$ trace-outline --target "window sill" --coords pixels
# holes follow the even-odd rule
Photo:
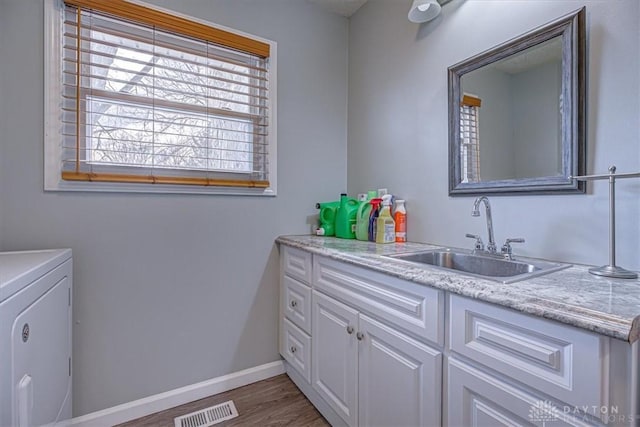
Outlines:
[[[45,182],[44,190],[48,192],[97,192],[120,193],[138,193],[161,194],[185,194],[208,195],[225,195],[273,197],[277,195],[274,188],[244,188],[234,187],[232,188],[197,186],[155,184],[138,184],[91,182],[71,182],[61,180],[51,183]]]

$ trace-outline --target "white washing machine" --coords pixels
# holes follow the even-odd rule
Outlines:
[[[71,333],[72,261],[70,249],[14,252],[0,252],[0,426],[20,427],[63,424],[71,419],[71,394],[72,388],[71,365],[72,337]]]

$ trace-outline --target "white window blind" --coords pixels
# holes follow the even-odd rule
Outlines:
[[[480,182],[480,160],[479,131],[478,127],[479,121],[479,112],[481,101],[479,98],[468,95],[464,95],[460,107],[461,151],[460,149],[461,163],[461,182],[465,183]]]
[[[62,85],[62,176],[63,180],[200,185],[228,187],[269,187],[269,52],[244,47],[242,41],[225,46],[206,37],[195,37],[189,22],[180,21],[178,26],[162,24],[173,17],[161,13],[157,24],[148,12],[141,22],[128,16],[138,7],[121,1],[101,2],[113,6],[124,5],[122,15],[117,9],[105,11],[77,5],[84,2],[73,0],[64,5]],[[188,29],[182,35],[180,28]]]

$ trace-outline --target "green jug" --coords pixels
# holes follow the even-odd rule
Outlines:
[[[325,236],[335,236],[335,223],[337,210],[340,204],[340,201],[334,201],[332,202],[321,202],[316,204],[316,208],[320,209],[319,216],[319,225],[316,229],[316,235]]]
[[[359,203],[355,199],[347,197],[347,193],[341,193],[340,204],[337,210],[335,225],[335,233],[336,237],[348,239],[355,239],[356,217]]]

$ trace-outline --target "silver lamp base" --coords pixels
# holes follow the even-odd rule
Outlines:
[[[626,279],[634,279],[638,277],[638,274],[632,271],[627,270],[617,266],[608,265],[600,267],[596,267],[589,269],[589,272],[594,275],[602,276],[606,277]]]

